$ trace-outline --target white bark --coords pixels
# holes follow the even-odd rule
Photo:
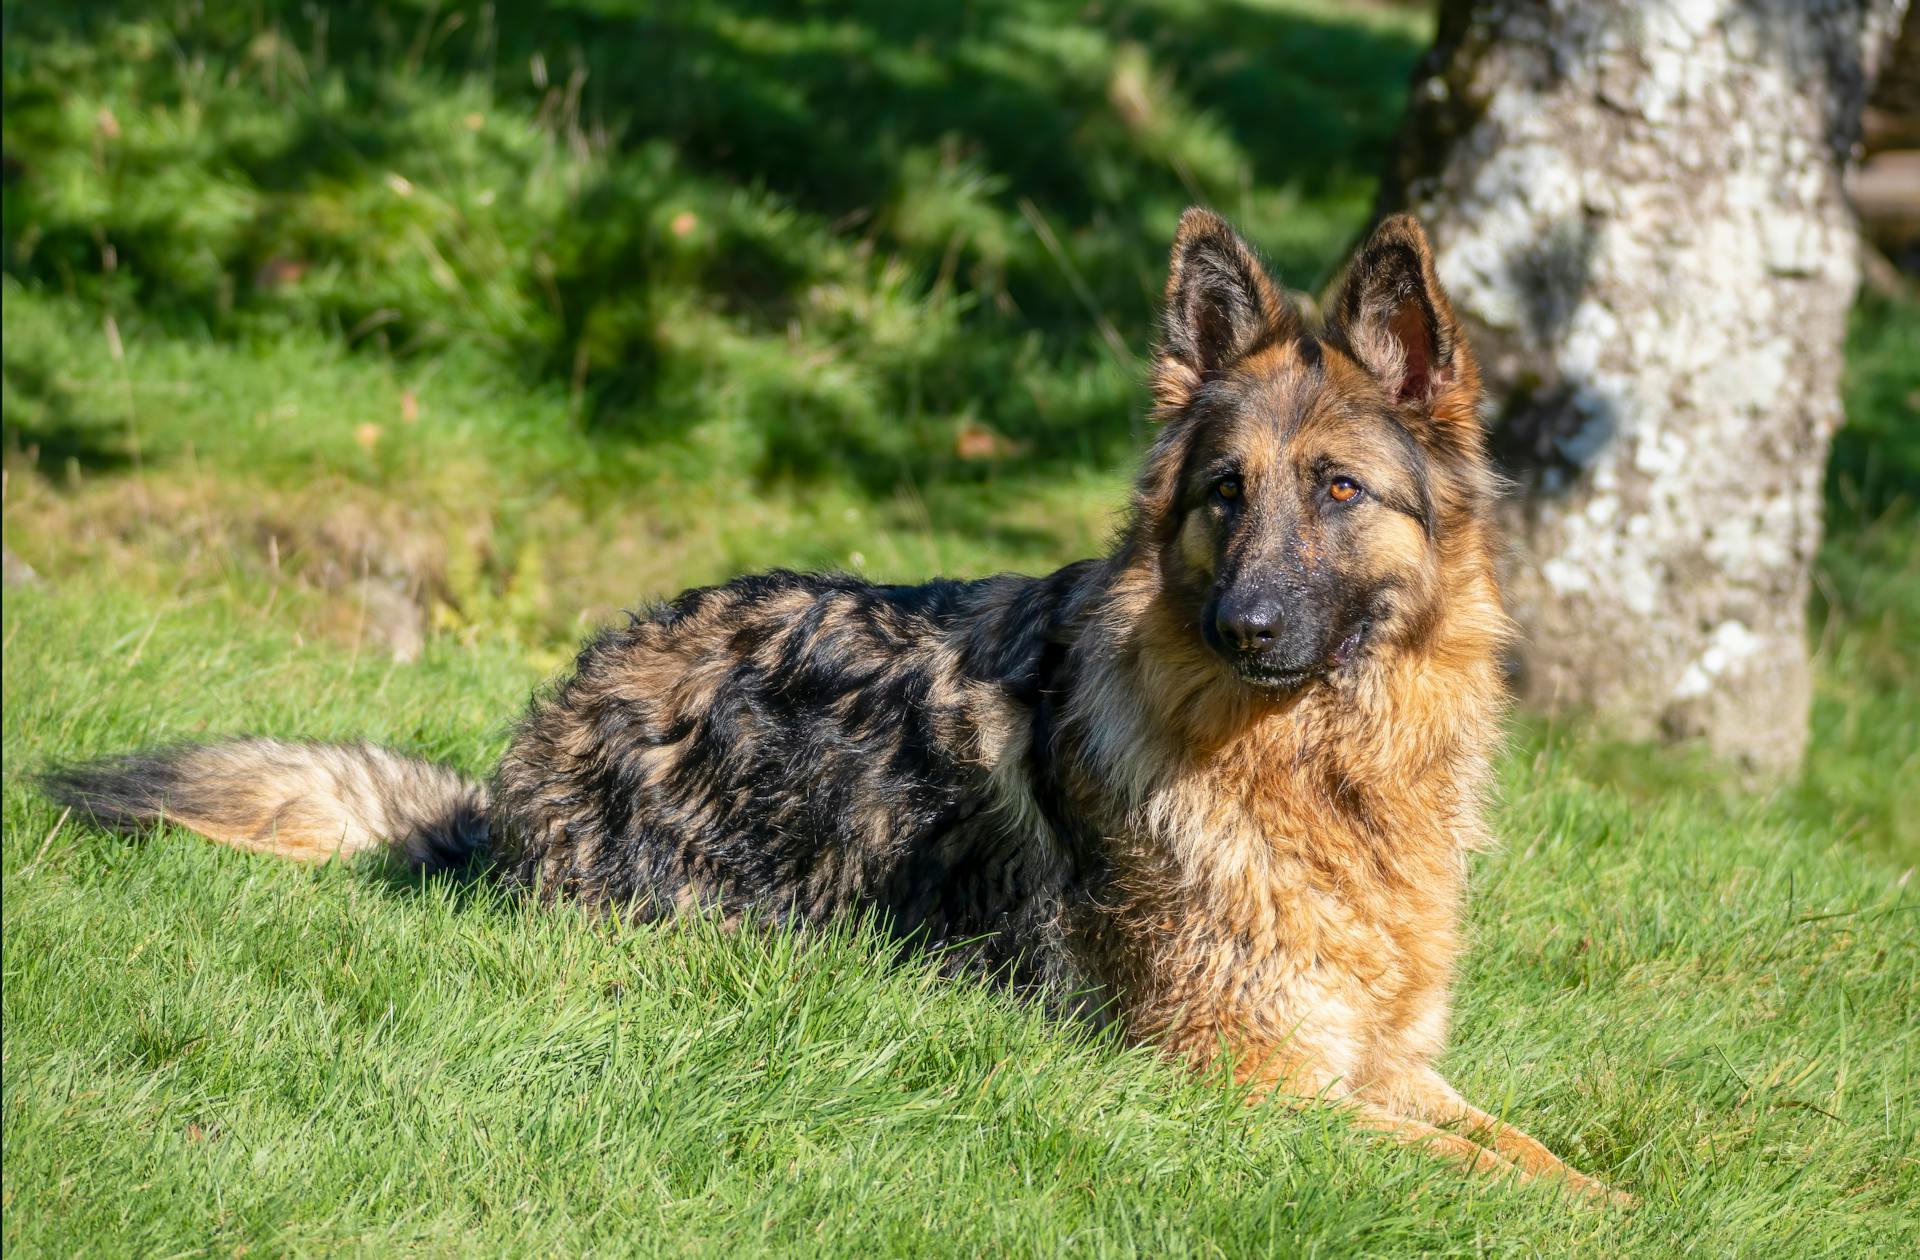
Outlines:
[[[1509,599],[1526,632],[1522,689],[1533,702],[1594,709],[1627,735],[1704,736],[1716,750],[1764,771],[1794,767],[1804,747],[1810,692],[1805,620],[1829,439],[1842,418],[1839,392],[1846,318],[1857,284],[1856,227],[1842,188],[1874,62],[1896,29],[1907,0],[1449,0],[1439,42],[1417,81],[1400,160],[1385,197],[1420,214],[1435,238],[1440,276],[1472,326],[1499,413],[1497,441],[1518,481]]]

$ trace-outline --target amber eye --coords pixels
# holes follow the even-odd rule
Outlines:
[[[1328,491],[1330,497],[1339,502],[1346,502],[1355,498],[1361,491],[1360,485],[1349,477],[1335,477],[1330,484]]]
[[[1240,499],[1242,492],[1242,485],[1238,478],[1228,477],[1222,479],[1216,484],[1214,491],[1221,499],[1231,502]]]

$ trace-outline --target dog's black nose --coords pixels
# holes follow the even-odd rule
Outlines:
[[[1216,628],[1223,642],[1242,652],[1260,652],[1272,646],[1279,633],[1281,619],[1278,605],[1269,603],[1250,601],[1244,604],[1223,603],[1216,616]]]

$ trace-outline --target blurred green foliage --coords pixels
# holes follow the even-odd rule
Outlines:
[[[786,3],[615,3],[545,6],[404,3],[7,6],[4,241],[6,273],[168,328],[243,344],[306,327],[401,357],[454,355],[516,387],[564,390],[574,421],[593,434],[679,442],[758,477],[856,476],[872,486],[954,473],[956,432],[982,425],[1034,460],[1107,460],[1137,431],[1137,381],[1177,213],[1196,199],[1229,210],[1296,286],[1318,286],[1363,218],[1425,27],[1422,16],[1377,6],[1334,21],[1323,4],[1220,5],[1194,0]]]

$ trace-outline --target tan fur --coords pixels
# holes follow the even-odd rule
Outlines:
[[[310,864],[387,848],[391,839],[406,837],[411,830],[401,808],[439,815],[474,796],[472,787],[452,771],[367,744],[332,746],[253,739],[195,748],[182,759],[179,770],[196,785],[197,811],[165,803],[159,816],[231,846]]]
[[[1111,948],[1130,1030],[1201,1066],[1221,1060],[1258,1097],[1335,1098],[1354,1108],[1360,1124],[1490,1173],[1557,1177],[1589,1197],[1613,1193],[1568,1167],[1528,1135],[1465,1103],[1430,1066],[1445,1046],[1468,853],[1489,843],[1482,810],[1506,701],[1498,657],[1510,631],[1496,585],[1475,366],[1436,281],[1423,232],[1405,218],[1386,223],[1374,240],[1410,249],[1432,296],[1447,360],[1426,394],[1404,403],[1404,423],[1435,453],[1462,457],[1434,487],[1437,542],[1409,518],[1391,518],[1370,531],[1365,567],[1400,577],[1410,606],[1393,639],[1323,685],[1275,702],[1250,694],[1195,637],[1171,570],[1186,568],[1185,582],[1210,580],[1198,510],[1183,520],[1170,549],[1139,548],[1098,626],[1130,628],[1098,654],[1104,672],[1083,682],[1077,713],[1107,780],[1131,786],[1128,814],[1108,821],[1107,834],[1124,838]],[[1347,281],[1354,355],[1326,346],[1317,398],[1298,400],[1299,357],[1285,338],[1232,365],[1277,414],[1303,413],[1284,443],[1258,413],[1230,441],[1248,483],[1331,446],[1364,466],[1374,430],[1346,424],[1347,407],[1392,404],[1397,382],[1415,379],[1401,346],[1406,321],[1357,274]],[[1178,488],[1173,470],[1149,470],[1133,506],[1147,536],[1172,508]],[[1177,424],[1198,380],[1185,364],[1161,362],[1154,377],[1161,418]],[[1311,561],[1311,532],[1292,537]]]
[[[1505,700],[1495,656],[1507,633],[1485,542],[1452,558],[1445,617],[1419,652],[1382,653],[1359,678],[1275,708],[1247,704],[1198,653],[1187,670],[1148,670],[1123,655],[1101,690],[1131,692],[1137,726],[1125,742],[1160,739],[1153,767],[1130,772],[1142,789],[1125,833],[1145,838],[1126,858],[1117,957],[1140,960],[1124,978],[1131,1030],[1203,1066],[1224,1052],[1233,1071],[1255,1094],[1345,1098],[1359,1109],[1364,1124],[1488,1171],[1557,1175],[1585,1194],[1608,1194],[1519,1130],[1466,1105],[1429,1067],[1445,1043],[1467,853],[1488,843],[1480,808]],[[1460,1122],[1490,1137],[1499,1156],[1433,1126]],[[1164,660],[1170,643],[1144,655]]]

